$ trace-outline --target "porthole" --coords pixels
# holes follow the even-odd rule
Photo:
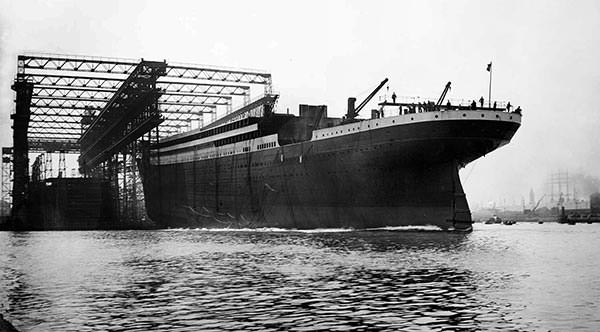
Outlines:
[[[498,115],[496,115],[496,118],[500,118],[500,116]]]
[[[481,114],[482,119],[484,117],[486,116],[483,114]]]
[[[412,118],[411,116],[411,121],[414,120],[413,116]]]
[[[378,126],[378,123],[376,123],[376,126]]]
[[[437,115],[435,115],[436,120],[439,116]]]
[[[463,113],[463,117],[466,117],[466,114]]]
[[[395,123],[395,120],[393,120],[392,123]]]
[[[510,117],[511,121],[513,118],[511,115]]]

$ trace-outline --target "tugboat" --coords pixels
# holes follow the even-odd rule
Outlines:
[[[501,224],[503,222],[501,218],[494,214],[494,215],[485,222],[485,224]]]

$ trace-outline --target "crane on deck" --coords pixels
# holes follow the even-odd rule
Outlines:
[[[366,105],[379,91],[388,81],[388,78],[385,78],[365,99],[364,101],[355,108],[356,97],[348,97],[348,108],[345,122],[346,121],[350,122],[354,120],[359,114],[359,113]]]
[[[446,96],[448,91],[450,90],[451,86],[451,82],[448,82],[445,87],[440,97],[436,103],[436,108],[437,108],[442,105],[443,102]]]

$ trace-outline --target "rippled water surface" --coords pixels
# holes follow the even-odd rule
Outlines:
[[[600,225],[519,224],[512,226],[478,224],[472,234],[404,231],[340,232],[215,231],[192,230],[164,231],[60,232],[0,233],[0,311],[21,331],[197,331],[220,330],[303,331],[321,330],[342,331],[381,330],[430,331],[517,330],[600,331]]]

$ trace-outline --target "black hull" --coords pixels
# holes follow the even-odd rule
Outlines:
[[[165,227],[269,227],[302,229],[325,228],[353,228],[357,229],[415,225],[434,225],[444,229],[450,228],[468,230],[471,226],[471,216],[458,174],[459,168],[509,142],[519,126],[518,122],[483,120],[441,120],[406,124],[375,129],[325,139],[308,141],[265,150],[205,160],[157,165],[146,163],[144,175],[147,214],[150,218]]]

